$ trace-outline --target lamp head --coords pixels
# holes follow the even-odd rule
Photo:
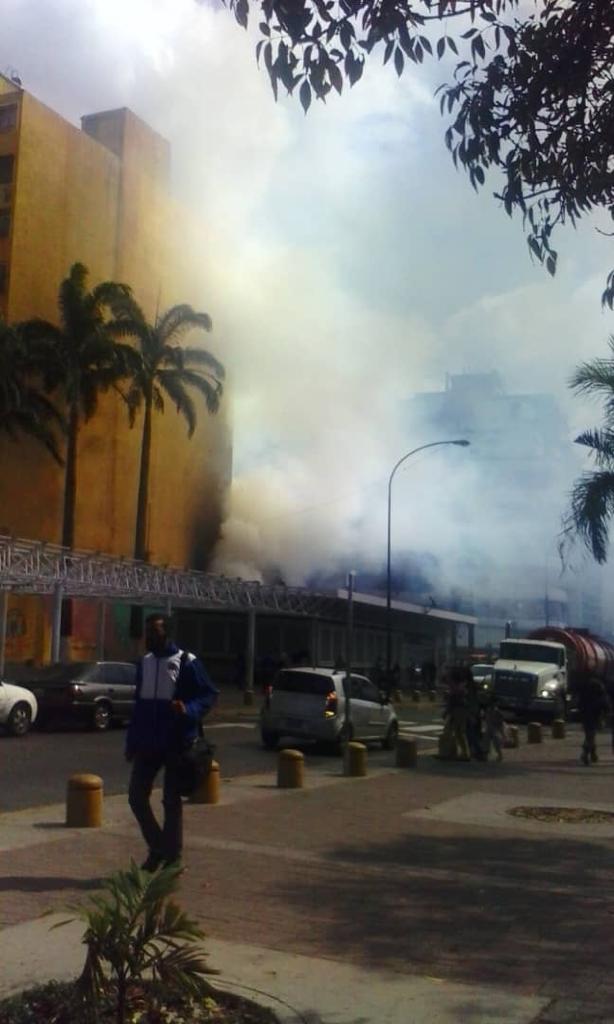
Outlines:
[[[453,440],[451,443],[455,445],[465,447],[470,446],[470,441],[465,439],[460,439],[456,440]]]

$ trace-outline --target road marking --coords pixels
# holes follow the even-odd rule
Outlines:
[[[443,725],[431,724],[433,725],[409,725],[406,723],[401,723],[400,732],[404,734],[414,734],[439,735],[443,730]]]
[[[256,728],[256,722],[223,722],[225,723],[206,724],[206,732],[215,729],[239,728],[244,729],[252,729]]]

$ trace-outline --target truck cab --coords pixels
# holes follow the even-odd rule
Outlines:
[[[568,672],[566,647],[560,643],[522,638],[516,639],[501,640],[499,654],[494,666],[493,687],[497,702],[502,710],[512,712],[519,717],[524,717],[551,720],[565,716],[568,689],[567,682]]]

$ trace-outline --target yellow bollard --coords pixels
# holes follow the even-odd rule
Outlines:
[[[542,732],[542,725],[538,722],[529,722],[527,726],[527,740],[529,744],[535,744],[542,743],[543,739]]]
[[[304,757],[302,753],[293,749],[282,749],[278,755],[278,763],[277,784],[278,788],[302,788],[304,781]]]
[[[396,767],[416,767],[418,754],[417,740],[413,737],[399,736],[397,740],[396,751]]]
[[[555,739],[565,739],[565,721],[562,719],[555,719],[552,723],[552,737]]]
[[[520,739],[519,730],[517,725],[507,725],[506,728],[506,732],[509,738],[508,746],[512,748],[519,748],[520,744]]]
[[[367,775],[367,749],[365,745],[359,742],[352,741],[347,743],[344,752],[344,775],[354,777],[363,777]]]
[[[91,774],[76,774],[69,777],[67,785],[66,820],[66,826],[73,828],[93,828],[102,826],[103,785],[103,781],[99,776]]]
[[[220,767],[218,761],[212,760],[210,770],[190,798],[190,803],[211,805],[219,803]]]

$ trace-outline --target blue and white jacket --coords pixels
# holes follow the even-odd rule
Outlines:
[[[201,662],[192,654],[182,652],[175,644],[168,642],[163,656],[157,656],[150,651],[137,663],[135,705],[126,736],[126,752],[129,757],[137,753],[163,753],[181,749],[198,735],[198,723],[216,702],[219,692],[212,684]],[[174,700],[183,702],[187,713],[179,714],[171,707]]]

